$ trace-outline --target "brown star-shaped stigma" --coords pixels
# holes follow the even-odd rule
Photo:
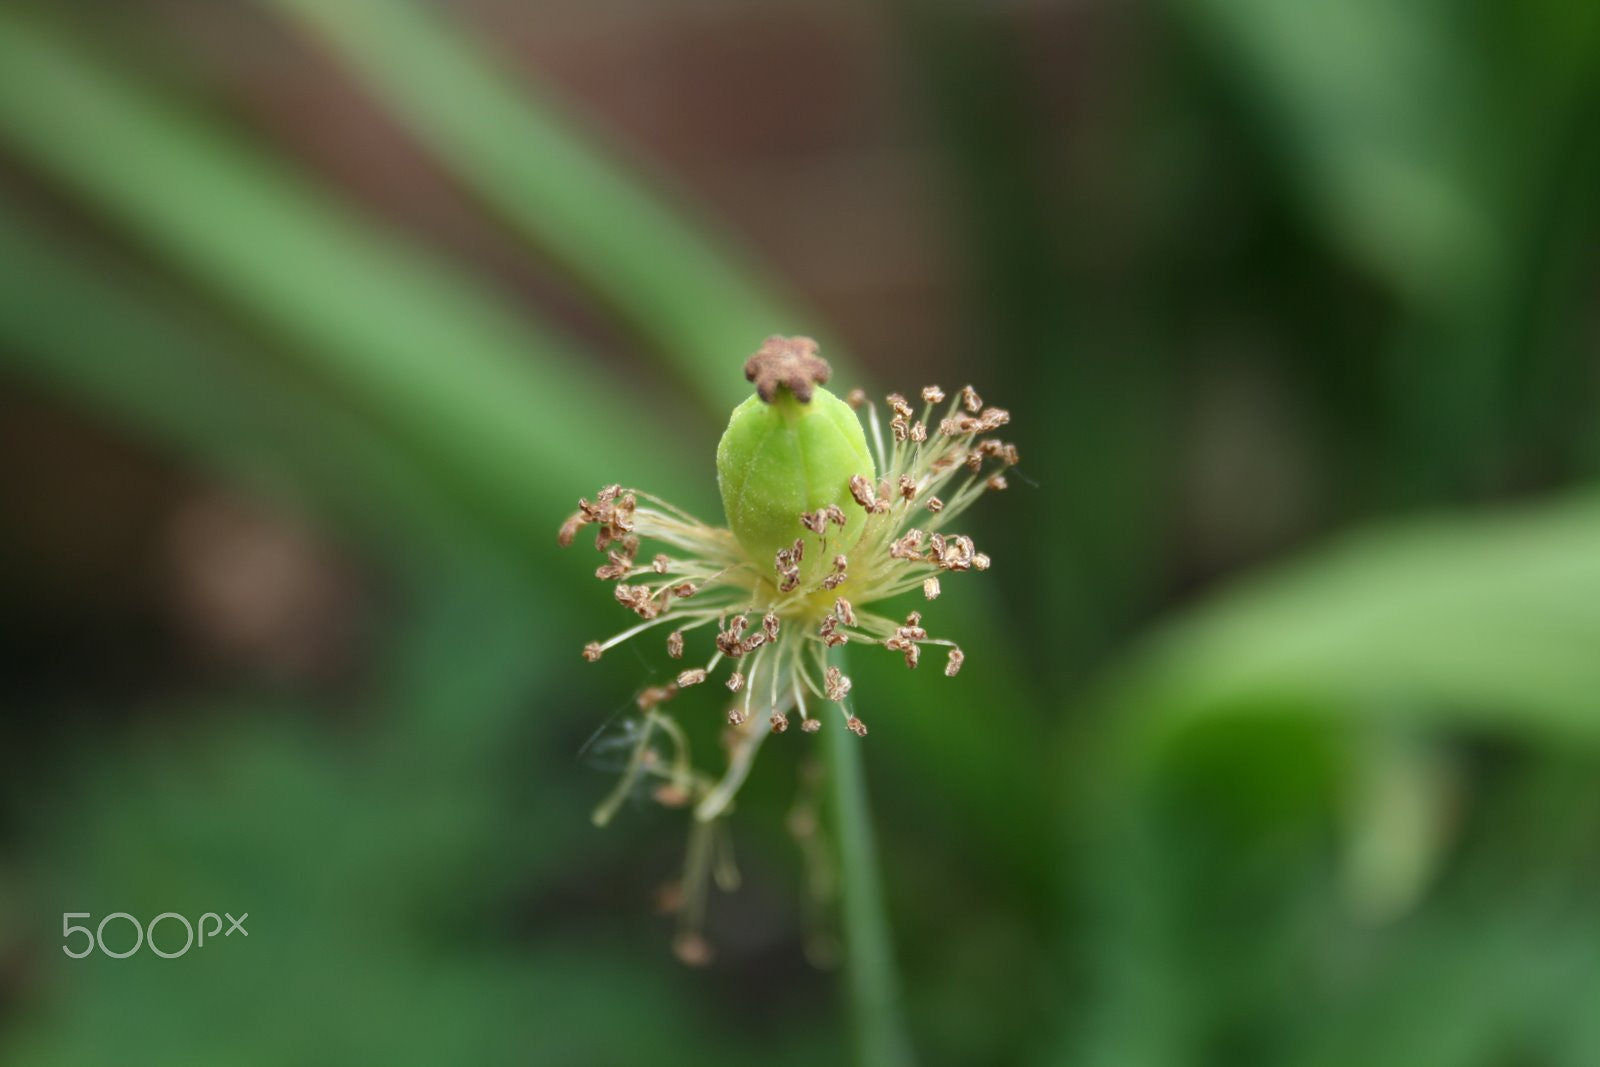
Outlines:
[[[825,383],[831,375],[830,365],[818,355],[818,344],[806,336],[788,338],[774,335],[765,340],[756,354],[750,357],[743,368],[746,378],[755,383],[757,392],[763,401],[771,404],[779,387],[788,388],[800,402],[810,402],[815,385]]]

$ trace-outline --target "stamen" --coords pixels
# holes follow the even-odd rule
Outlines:
[[[887,503],[879,500],[877,492],[867,478],[858,474],[851,477],[849,484],[850,491],[855,501],[869,513],[880,513],[887,510]]]
[[[960,670],[964,662],[964,653],[958,648],[952,648],[948,655],[946,667],[944,672],[947,677],[955,677]]]
[[[695,803],[698,824],[684,881],[685,909],[677,946],[684,959],[701,963],[711,955],[699,926],[716,837],[709,822],[726,809],[749,770],[762,737],[787,731],[794,710],[802,732],[816,732],[822,722],[807,712],[810,699],[834,701],[848,730],[865,737],[867,726],[846,706],[853,681],[826,660],[826,650],[855,640],[885,645],[915,669],[924,645],[948,646],[944,674],[953,678],[964,665],[964,653],[950,641],[929,638],[919,612],[899,621],[871,611],[876,602],[920,589],[926,602],[942,597],[942,573],[988,569],[992,562],[968,537],[945,532],[981,494],[1009,488],[1005,471],[1018,463],[1017,448],[991,436],[1012,419],[1004,408],[987,407],[970,384],[950,396],[935,384],[919,391],[924,407],[917,414],[905,395],[889,394],[885,428],[863,390],[851,390],[844,398],[868,426],[877,469],[849,478],[850,497],[868,518],[845,537],[849,509],[833,503],[797,513],[802,535],[766,560],[751,558],[729,529],[711,526],[666,501],[620,484],[606,484],[561,525],[557,542],[569,546],[587,524],[596,526],[595,546],[605,555],[596,577],[613,584],[613,598],[643,620],[614,637],[585,644],[581,654],[590,662],[641,630],[665,623],[669,658],[684,659],[687,631],[716,623],[713,656],[664,685],[646,687],[635,697],[657,741],[639,746],[631,774],[663,782],[648,788],[662,805]],[[686,740],[676,722],[655,710],[685,687],[710,681],[724,657],[732,661],[724,683],[730,693],[727,772],[714,784],[691,768]],[[809,339],[772,337],[747,364],[747,374],[769,402],[784,388],[805,402],[828,373]],[[799,589],[808,539],[813,553],[831,561],[831,568]],[[849,581],[854,602],[836,594],[832,610],[816,621],[814,594],[841,589]],[[675,743],[670,768],[659,745],[665,736]],[[620,797],[638,795],[639,783],[628,780]],[[754,717],[767,712],[767,731]]]

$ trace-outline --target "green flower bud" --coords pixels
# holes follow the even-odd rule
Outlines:
[[[852,497],[849,480],[858,474],[875,481],[876,472],[860,422],[848,405],[819,385],[829,377],[829,368],[810,339],[772,337],[746,365],[746,376],[756,383],[757,394],[736,407],[717,450],[719,485],[729,527],[759,566],[770,566],[780,550],[789,548],[804,534],[800,514],[838,506],[848,519],[843,538],[830,529],[829,540],[844,545],[865,516]],[[811,538],[811,549],[801,561],[801,580],[810,585],[830,565]]]

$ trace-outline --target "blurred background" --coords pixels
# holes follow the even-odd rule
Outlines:
[[[1012,413],[1025,474],[963,521],[997,563],[982,579],[950,583],[930,622],[969,652],[959,679],[858,656],[855,689],[912,1035],[927,1064],[1591,1067],[1600,1061],[1600,199],[1600,7],[1549,0],[1182,0],[983,3],[460,2],[11,3],[0,11],[0,1062],[31,1065],[839,1063],[846,1045],[836,972],[812,964],[831,936],[784,823],[808,759],[804,735],[768,746],[731,826],[744,887],[711,898],[709,967],[679,965],[657,895],[682,864],[685,816],[639,801],[602,832],[588,818],[615,778],[595,746],[669,665],[651,649],[585,665],[578,650],[627,619],[554,532],[580,495],[620,480],[719,519],[712,456],[749,352],[770,332],[816,336],[844,388],[976,387]],[[58,914],[249,912],[247,931],[175,959],[62,955]],[[710,694],[675,705],[709,740],[720,712]]]

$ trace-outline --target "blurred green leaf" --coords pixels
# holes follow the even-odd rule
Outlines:
[[[1594,830],[1593,768],[1600,764],[1600,658],[1600,503],[1582,497],[1507,513],[1378,527],[1247,583],[1168,628],[1114,673],[1095,703],[1102,742],[1083,755],[1084,733],[1074,737],[1076,765],[1096,772],[1074,790],[1069,850],[1076,913],[1099,997],[1076,1016],[1065,1042],[1090,1064],[1251,1063],[1491,1065],[1512,1050],[1547,1048],[1557,1037],[1534,1020],[1571,1017],[1597,978],[1585,955],[1558,948],[1579,920],[1574,907],[1600,873],[1576,842]],[[1516,754],[1529,773],[1501,789],[1480,773],[1465,792],[1441,799],[1437,759],[1392,759],[1401,738],[1412,753],[1419,741],[1495,743]],[[1367,802],[1375,781],[1391,796],[1382,809],[1345,826],[1344,809]],[[1567,782],[1549,776],[1552,761],[1579,767]],[[1496,818],[1500,794],[1526,810]],[[1386,913],[1371,912],[1375,875]],[[1512,996],[1534,982],[1543,995]]]
[[[433,552],[470,536],[447,502],[369,428],[275,365],[245,340],[174,307],[159,290],[105,256],[73,255],[64,240],[26,219],[16,207],[0,201],[0,336],[8,368],[161,442],[235,483],[318,515],[359,536],[375,556],[415,563],[424,544]]]
[[[1174,7],[1214,51],[1250,104],[1259,107],[1317,223],[1331,241],[1404,293],[1429,302],[1475,290],[1502,247],[1472,135],[1487,102],[1480,71],[1459,48],[1462,27],[1452,22],[1452,4],[1439,0],[1397,5],[1375,0],[1317,0],[1289,5],[1265,0],[1176,0]]]
[[[820,334],[838,381],[865,385],[812,316],[783,304],[769,281],[704,218],[695,218],[683,202],[670,203],[623,168],[564,116],[524,73],[513,80],[489,51],[428,4],[362,0],[330,4],[307,0],[277,0],[277,5],[335,51],[397,117],[426,142],[443,164],[522,234],[603,299],[659,352],[719,419],[749,392],[734,368],[769,333]]]
[[[1585,132],[1600,101],[1600,17],[1593,6],[1547,1],[1484,7],[1447,0],[1394,4],[1378,0],[1172,0],[1170,7],[1189,26],[1246,113],[1260,120],[1266,154],[1280,159],[1308,220],[1328,244],[1390,289],[1402,311],[1387,347],[1381,423],[1391,455],[1377,479],[1389,500],[1431,501],[1495,485],[1518,457],[1508,455],[1514,429],[1538,435],[1544,412],[1587,385],[1578,373],[1577,337],[1556,335],[1587,299],[1583,270],[1595,218],[1591,189],[1600,178],[1600,152]]]
[[[13,11],[0,13],[0,139],[183,270],[196,284],[271,333],[312,372],[411,449],[417,460],[453,481],[490,515],[543,542],[554,518],[571,507],[572,475],[549,477],[555,458],[595,479],[619,476],[674,490],[669,452],[619,447],[611,435],[592,432],[598,413],[627,410],[640,438],[648,435],[648,405],[630,398],[627,384],[600,381],[577,355],[438,261],[368,224],[261,152],[228,136],[76,50],[66,36]]]
[[[1593,695],[1600,690],[1600,536],[1600,504],[1583,498],[1471,519],[1420,521],[1352,535],[1304,562],[1255,578],[1162,634],[1147,652],[1125,663],[1108,689],[1104,710],[1118,731],[1140,738],[1147,754],[1199,718],[1269,707],[1370,719],[1395,710],[1420,722],[1481,727],[1544,743],[1596,743],[1600,734]]]

